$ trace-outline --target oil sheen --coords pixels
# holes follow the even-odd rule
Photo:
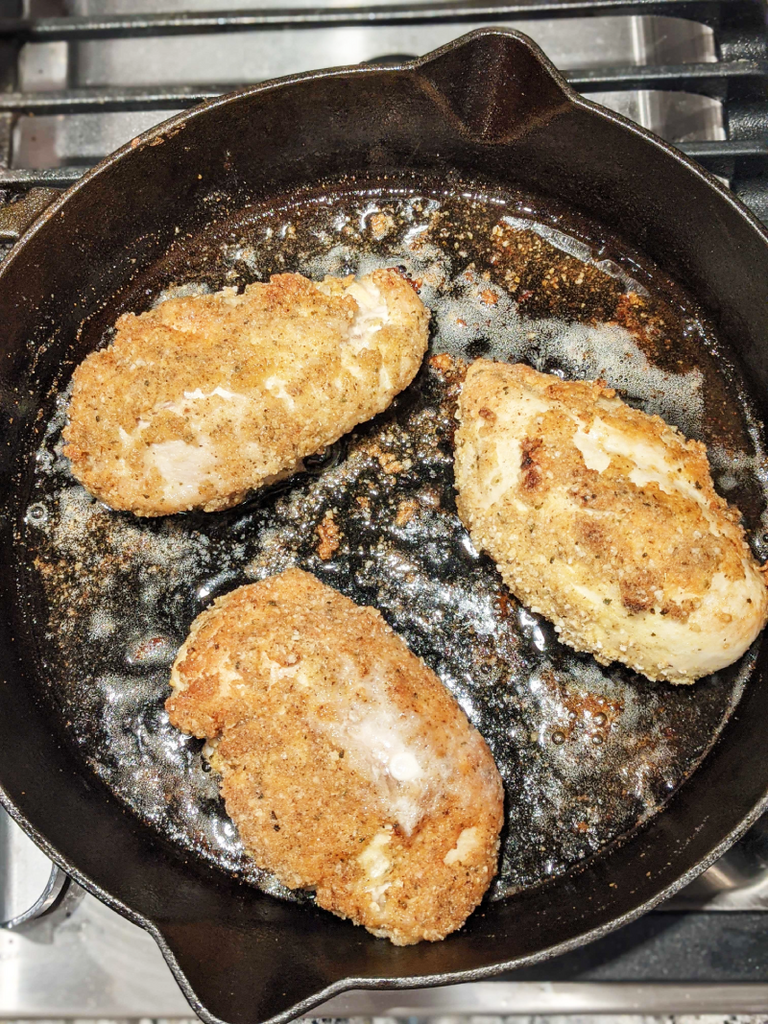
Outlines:
[[[741,509],[757,557],[764,558],[765,460],[760,431],[726,352],[697,308],[658,270],[590,225],[517,195],[470,191],[445,195],[439,189],[383,182],[339,185],[266,208],[254,207],[222,221],[195,238],[183,238],[83,329],[92,347],[108,343],[118,314],[140,311],[166,297],[244,285],[277,272],[297,271],[316,279],[398,265],[432,311],[430,355],[412,385],[381,415],[307,461],[305,471],[225,512],[143,520],[107,509],[75,483],[61,449],[68,383],[65,379],[42,428],[30,503],[20,527],[20,566],[29,566],[30,619],[38,622],[39,677],[86,763],[133,813],[187,851],[273,894],[298,899],[248,860],[197,742],[170,727],[164,710],[170,667],[194,617],[218,595],[296,564],[359,603],[373,605],[447,686],[489,743],[507,788],[506,817],[500,872],[489,894],[497,899],[567,871],[656,813],[705,756],[739,698],[753,663],[754,651],[727,670],[687,688],[651,682],[618,665],[605,668],[559,644],[550,625],[511,598],[491,561],[476,552],[455,511],[452,460],[456,400],[465,364],[478,356],[526,363],[569,378],[602,378],[632,405],[657,414],[707,445],[716,486]]]

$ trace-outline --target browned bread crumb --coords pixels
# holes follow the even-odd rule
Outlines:
[[[231,592],[198,617],[175,662],[167,708],[174,726],[209,741],[211,763],[221,774],[225,805],[253,858],[288,886],[315,889],[317,904],[401,945],[442,938],[458,928],[477,905],[495,873],[503,811],[503,787],[488,747],[448,691],[372,608],[360,607],[301,570],[292,570]]]
[[[767,622],[768,594],[739,522],[739,515],[714,490],[704,445],[685,438],[661,419],[630,408],[599,382],[567,382],[524,366],[479,360],[469,367],[460,400],[455,462],[458,510],[476,546],[490,553],[511,591],[526,605],[554,622],[562,642],[591,653],[604,665],[616,659],[651,678],[686,684],[728,665],[743,654]]]
[[[301,468],[301,460],[383,410],[415,376],[427,346],[429,314],[409,283],[395,270],[379,270],[359,280],[331,278],[316,284],[297,274],[276,275],[267,283],[252,283],[240,296],[231,288],[215,294],[170,299],[141,315],[125,314],[117,321],[115,341],[107,348],[90,354],[75,372],[65,449],[75,476],[92,493],[115,509],[129,510],[141,516],[156,516],[197,508],[214,511],[236,504],[253,488]]]

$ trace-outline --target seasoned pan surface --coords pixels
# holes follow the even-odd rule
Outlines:
[[[410,277],[433,314],[430,354],[417,378],[388,411],[306,462],[306,471],[226,512],[141,520],[108,509],[75,484],[61,451],[68,379],[63,376],[44,416],[23,520],[18,523],[18,569],[27,598],[26,621],[51,703],[82,757],[131,811],[177,845],[276,896],[300,900],[249,861],[219,798],[216,777],[206,771],[200,743],[170,728],[164,709],[170,665],[195,616],[219,593],[297,564],[360,603],[374,605],[449,687],[491,746],[507,788],[507,820],[500,873],[489,894],[495,900],[563,873],[653,816],[707,754],[748,684],[755,651],[727,670],[687,688],[653,683],[617,665],[606,668],[559,645],[549,624],[510,597],[491,561],[474,550],[455,510],[452,465],[455,402],[465,363],[478,356],[524,362],[569,377],[603,378],[633,405],[658,414],[707,445],[717,488],[742,510],[755,553],[762,560],[768,552],[761,516],[766,503],[762,436],[738,373],[699,309],[662,273],[595,226],[521,194],[385,180],[333,182],[313,193],[250,208],[194,237],[179,237],[166,254],[82,326],[90,348],[107,343],[119,313],[143,310],[166,295],[244,285],[288,269],[316,277],[397,265]]]

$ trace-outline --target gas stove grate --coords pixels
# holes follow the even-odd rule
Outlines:
[[[402,3],[371,6],[266,7],[224,11],[208,11],[156,12],[119,14],[120,0],[28,0],[18,3],[17,17],[0,17],[0,201],[8,202],[32,188],[68,186],[99,158],[86,150],[58,166],[39,166],[18,160],[18,123],[60,115],[157,113],[155,120],[255,80],[252,74],[235,83],[197,85],[183,82],[153,86],[107,85],[69,86],[70,68],[66,88],[40,89],[20,86],[19,61],[27,44],[64,44],[72,49],[96,41],[135,40],[156,41],[164,37],[230,36],[244,32],[270,33],[273,39],[287,31],[301,34],[342,28],[362,30],[442,26],[457,36],[479,23],[529,28],[535,38],[539,26],[573,18],[584,19],[583,33],[602,18],[676,18],[695,22],[711,31],[713,52],[689,63],[595,64],[565,71],[567,79],[582,93],[613,105],[609,97],[634,91],[646,104],[658,95],[683,94],[711,104],[723,121],[711,138],[671,139],[684,151],[721,177],[759,217],[768,223],[768,48],[763,0],[533,0],[529,2]],[[76,13],[93,9],[118,11],[110,14]],[[342,52],[334,63],[348,62]]]

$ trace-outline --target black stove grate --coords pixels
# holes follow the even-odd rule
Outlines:
[[[679,148],[724,179],[757,216],[768,224],[768,38],[765,0],[532,0],[528,2],[443,2],[351,7],[325,6],[294,8],[273,6],[225,12],[160,13],[90,16],[59,15],[72,6],[61,0],[0,0],[0,85],[0,204],[0,240],[11,241],[17,229],[8,215],[8,204],[33,189],[67,187],[89,166],[86,158],[72,166],[29,168],[14,167],[13,152],[14,125],[20,117],[183,109],[232,89],[233,85],[196,87],[182,82],[171,87],[77,88],[45,92],[19,90],[18,58],[25,43],[65,41],[74,45],[87,40],[260,31],[269,33],[287,29],[308,31],[330,27],[450,24],[460,36],[469,22],[481,20],[494,25],[602,15],[657,15],[694,20],[714,30],[715,56],[714,62],[641,66],[600,66],[564,72],[569,81],[586,96],[611,90],[651,90],[678,91],[708,97],[722,104],[724,140],[683,142]]]

